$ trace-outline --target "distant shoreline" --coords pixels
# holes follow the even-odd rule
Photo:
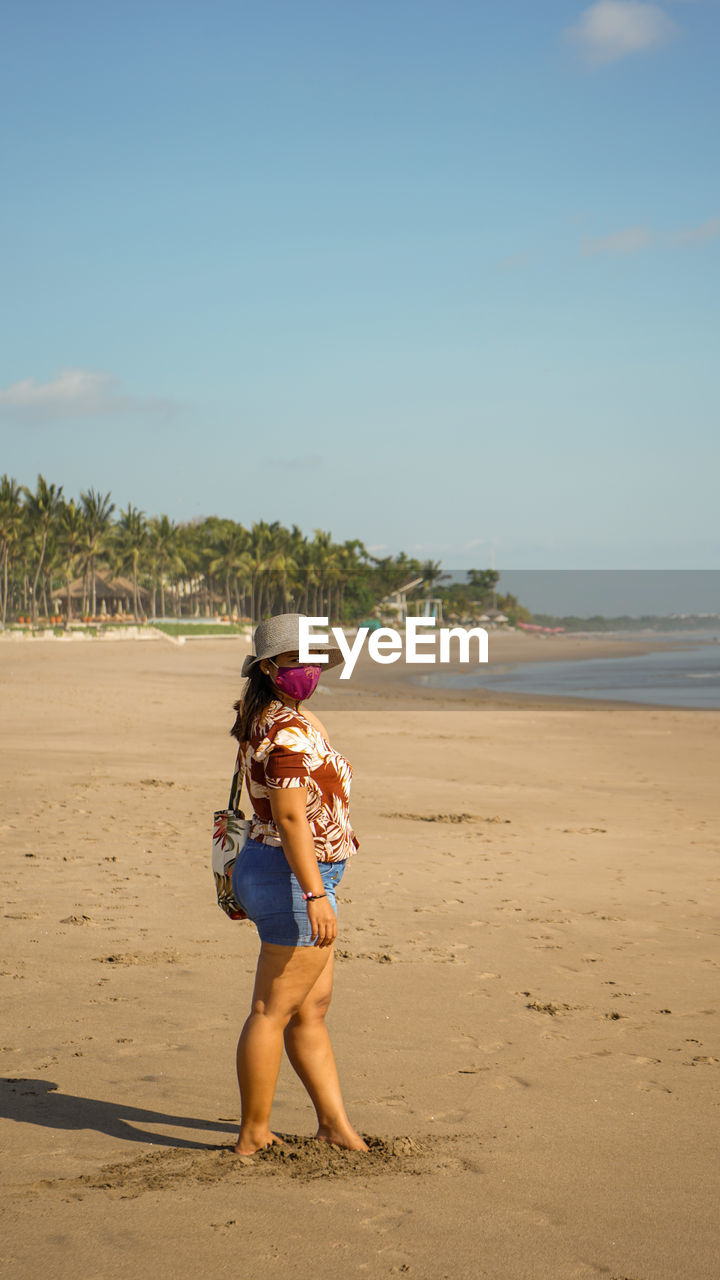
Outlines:
[[[340,667],[325,674],[318,690],[316,706],[321,717],[326,709],[377,709],[389,706],[423,709],[437,709],[451,705],[491,708],[559,709],[645,706],[649,704],[603,697],[585,698],[566,694],[513,691],[468,684],[467,688],[443,688],[418,684],[418,676],[439,672],[438,667],[409,665],[402,661],[384,666],[376,663],[363,651],[348,682],[339,679]],[[651,653],[715,647],[712,638],[687,636],[679,639],[646,632],[633,638],[602,633],[541,635],[497,630],[489,632],[488,669],[598,659],[627,658]],[[0,634],[5,652],[19,644],[24,649],[39,649],[59,655],[97,638],[102,645],[133,641],[156,644],[164,640],[167,651],[213,653],[213,645],[224,667],[229,659],[237,663],[239,694],[242,686],[239,673],[243,658],[251,649],[250,636],[235,633],[174,637],[151,627],[101,632],[99,636],[79,633],[72,637],[45,635],[28,636],[17,632]],[[450,676],[468,674],[471,668],[456,661],[443,665],[442,671]],[[654,704],[660,708],[670,704]]]
[[[418,676],[439,670],[399,662],[386,666],[377,665],[363,652],[348,682],[339,679],[339,669],[329,672],[322,680],[318,709],[350,706],[365,707],[415,704],[419,709],[459,704],[497,708],[528,707],[548,708],[632,706],[645,704],[608,699],[593,699],[528,692],[512,692],[470,685],[466,688],[439,688],[417,684]],[[487,670],[501,666],[632,657],[656,652],[692,649],[703,643],[712,648],[712,641],[650,639],[647,635],[636,640],[611,638],[604,634],[580,636],[563,634],[551,636],[529,635],[518,632],[492,631],[489,640]],[[455,662],[443,665],[442,672],[460,676],[469,672],[469,666]]]

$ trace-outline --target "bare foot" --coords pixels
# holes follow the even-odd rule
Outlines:
[[[269,1147],[276,1144],[284,1145],[281,1138],[268,1130],[266,1134],[262,1135],[258,1135],[250,1133],[245,1133],[241,1130],[238,1140],[233,1150],[236,1154],[245,1156],[254,1154],[258,1151]]]
[[[341,1126],[320,1125],[316,1137],[319,1141],[338,1146],[344,1149],[367,1152],[369,1148],[357,1132],[349,1124]]]

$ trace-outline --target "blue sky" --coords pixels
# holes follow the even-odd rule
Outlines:
[[[404,551],[457,568],[494,564],[507,569],[710,568],[719,565],[717,336],[720,247],[717,60],[720,8],[715,0],[475,3],[440,0],[127,2],[112,4],[5,0],[0,21],[2,313],[0,317],[0,470],[32,485],[38,470],[72,495],[89,486],[178,520],[219,513],[249,524],[260,518],[361,539],[379,555]]]

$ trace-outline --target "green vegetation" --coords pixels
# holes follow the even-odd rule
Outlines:
[[[448,621],[471,622],[493,603],[511,618],[526,616],[512,596],[494,596],[499,574],[493,570],[470,570],[468,584],[449,583],[439,562],[423,562],[400,553],[394,557],[373,557],[358,538],[336,544],[330,533],[317,528],[309,538],[298,527],[257,521],[248,528],[233,520],[215,516],[176,524],[165,514],[150,518],[133,505],[117,513],[110,494],[90,489],[76,502],[40,475],[34,491],[5,475],[0,478],[0,628],[22,619],[36,627],[41,618],[69,627],[75,622],[119,619],[206,619],[210,635],[214,619],[254,622],[275,612],[300,612],[348,625],[385,613],[380,602],[405,584],[418,578],[418,584],[408,595],[409,606],[440,598]],[[200,634],[195,625],[186,634]]]
[[[467,581],[444,586],[438,585],[433,594],[442,600],[443,614],[447,621],[464,625],[472,624],[486,609],[495,608],[502,612],[513,625],[519,620],[530,621],[532,617],[529,611],[520,605],[516,597],[510,593],[503,595],[496,592],[499,573],[493,569],[481,570],[470,569],[467,573]]]
[[[716,626],[720,626],[720,615],[645,615],[638,617],[624,615],[616,617],[608,617],[597,615],[586,617],[535,614],[532,621],[543,626],[563,626],[567,632],[579,631],[606,632],[623,631],[636,631],[640,629],[650,629],[659,631],[694,630]]]
[[[172,637],[181,636],[206,635],[225,635],[232,634],[239,635],[247,632],[247,624],[242,625],[237,623],[195,623],[189,620],[184,622],[170,622],[156,621],[152,624],[154,629]]]

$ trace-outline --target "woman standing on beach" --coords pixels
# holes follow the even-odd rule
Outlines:
[[[317,1139],[354,1150],[368,1150],[345,1113],[333,1052],[324,1019],[332,997],[334,942],[337,935],[336,888],[358,843],[349,822],[350,763],[330,746],[324,725],[302,705],[315,689],[323,667],[299,664],[299,614],[283,614],[259,624],[254,636],[255,653],[246,657],[241,674],[249,679],[242,699],[234,705],[238,715],[233,729],[253,809],[249,839],[235,862],[232,878],[233,895],[258,928],[261,942],[251,1009],[238,1042],[237,1071],[242,1103],[241,1128],[235,1152],[247,1155],[280,1140],[270,1129],[270,1116],[283,1048],[311,1098],[318,1120]],[[339,650],[328,650],[328,669],[343,660]]]

